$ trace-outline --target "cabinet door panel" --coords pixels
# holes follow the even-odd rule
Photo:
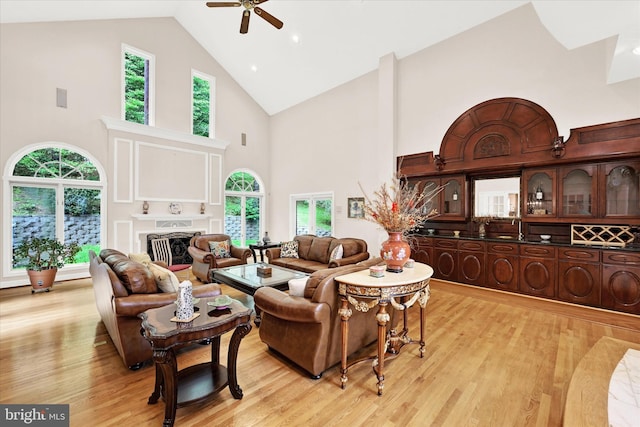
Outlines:
[[[487,278],[486,285],[493,288],[512,291],[518,291],[518,257],[514,256],[495,254],[491,253],[487,255]]]
[[[612,219],[619,219],[628,218],[637,220],[640,216],[640,161],[630,161],[607,164],[600,165],[599,193],[604,197],[600,197],[601,203],[600,207],[602,217]]]
[[[634,314],[640,314],[640,267],[625,265],[608,265],[604,264],[602,272],[602,307],[609,308]]]
[[[484,285],[484,276],[485,254],[480,252],[459,252],[459,282],[480,286]]]
[[[601,289],[600,284],[600,267],[598,264],[582,263],[578,263],[566,261],[559,261],[558,288],[558,295],[560,299],[567,302],[576,303],[593,306],[599,306]]]
[[[453,251],[440,249],[435,249],[434,252],[435,257],[434,262],[435,260],[434,272],[437,278],[453,281],[457,281],[457,268],[456,263],[457,251]]]
[[[559,184],[559,212],[561,217],[592,218],[598,217],[598,207],[596,203],[598,199],[597,188],[597,165],[579,165],[581,166],[567,167],[560,169]]]
[[[520,267],[519,288],[521,292],[533,295],[549,297],[556,297],[555,287],[556,280],[555,273],[555,265],[556,261],[552,259],[520,257]]]

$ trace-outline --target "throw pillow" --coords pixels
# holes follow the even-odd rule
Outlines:
[[[173,272],[158,265],[153,263],[149,263],[148,267],[153,275],[155,280],[158,287],[162,292],[167,293],[178,292],[178,287],[180,283],[177,277]]]
[[[280,254],[281,258],[299,258],[298,253],[298,242],[294,240],[295,241],[284,242],[282,243],[281,248],[281,252]]]
[[[210,249],[216,258],[231,258],[230,249],[230,245],[228,239],[223,241],[210,241],[209,244]]]
[[[152,262],[150,255],[147,253],[131,253],[127,256],[132,260],[138,262],[142,264],[146,265]]]
[[[330,255],[330,262],[334,260],[342,259],[343,257],[344,249],[342,244],[337,245],[332,251]]]
[[[290,296],[294,296],[303,297],[304,295],[305,288],[308,278],[309,277],[303,277],[301,278],[292,279],[288,281],[289,293]]]

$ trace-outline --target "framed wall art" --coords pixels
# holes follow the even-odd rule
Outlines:
[[[364,197],[358,197],[356,198],[348,198],[348,218],[364,218]]]

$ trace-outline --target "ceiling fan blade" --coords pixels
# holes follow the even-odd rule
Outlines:
[[[208,2],[207,1],[206,6],[211,7],[237,7],[241,6],[241,2]]]
[[[256,6],[258,5],[266,2],[270,0],[252,0],[252,1],[255,7]]]
[[[243,16],[241,21],[240,32],[242,34],[246,34],[248,31],[249,22],[250,18],[250,11],[248,10],[243,11]]]
[[[283,26],[283,22],[276,18],[259,7],[254,7],[254,9],[255,13],[280,30]]]

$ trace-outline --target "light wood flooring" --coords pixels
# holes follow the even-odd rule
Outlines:
[[[385,364],[385,387],[382,397],[376,394],[376,380],[368,363],[351,368],[346,390],[341,390],[338,366],[328,369],[320,380],[313,380],[288,362],[269,352],[260,340],[255,326],[241,343],[238,361],[238,379],[244,393],[243,400],[234,400],[227,388],[207,404],[178,409],[175,426],[501,426],[560,426],[569,382],[576,366],[589,349],[604,336],[640,343],[640,322],[637,316],[617,316],[596,310],[585,311],[573,307],[432,280],[432,296],[427,307],[427,349],[425,359],[418,358],[418,346],[405,346],[398,358]],[[165,404],[148,405],[147,400],[153,388],[154,371],[151,365],[132,372],[123,365],[97,313],[90,279],[55,283],[53,292],[32,295],[28,287],[0,290],[0,403],[70,404],[71,426],[161,426]],[[196,346],[178,356],[179,368],[207,360],[209,346]],[[253,299],[225,286],[224,292],[250,305]],[[411,335],[417,337],[417,309],[412,309],[410,316]],[[222,351],[226,351],[230,334],[222,338]]]

